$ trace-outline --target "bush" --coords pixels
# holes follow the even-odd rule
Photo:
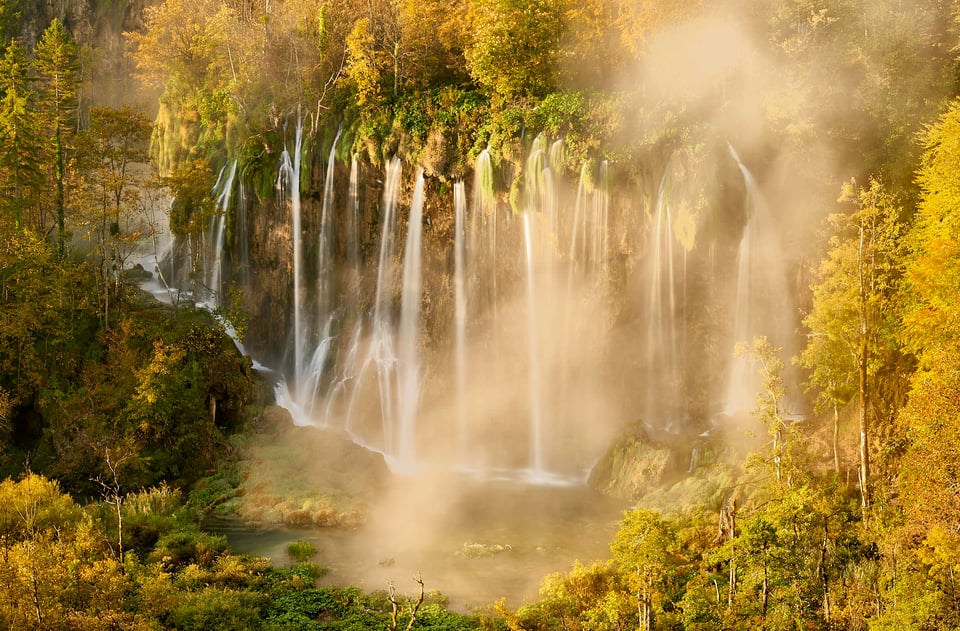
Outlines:
[[[235,631],[239,629],[254,630],[262,628],[260,617],[260,609],[264,601],[260,594],[244,590],[223,590],[212,588],[207,588],[197,592],[184,594],[170,615],[170,627],[187,631]]]
[[[209,567],[227,548],[225,536],[210,535],[197,529],[175,531],[162,535],[148,559],[152,562],[159,562],[168,568],[177,568],[193,563],[203,567]]]
[[[316,555],[317,551],[315,547],[308,542],[302,541],[296,541],[291,543],[287,547],[287,553],[292,559],[298,563],[304,563]]]

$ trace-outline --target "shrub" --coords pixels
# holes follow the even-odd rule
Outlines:
[[[304,563],[316,555],[317,551],[315,547],[308,542],[302,541],[296,541],[291,543],[287,547],[287,553],[292,559],[298,563]]]

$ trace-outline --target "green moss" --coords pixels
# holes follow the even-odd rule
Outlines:
[[[609,495],[633,500],[649,492],[663,483],[671,472],[673,460],[672,452],[668,449],[654,446],[644,437],[638,434],[632,434],[618,440],[594,468],[590,478],[590,484],[600,492]]]

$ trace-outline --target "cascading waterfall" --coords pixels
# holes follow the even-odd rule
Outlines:
[[[733,339],[736,344],[745,344],[749,342],[750,304],[751,293],[750,289],[751,243],[756,224],[753,220],[753,211],[748,204],[748,216],[738,248],[737,261],[737,275],[734,305]],[[749,359],[741,351],[732,358],[724,405],[724,413],[729,416],[747,412],[752,408],[752,399],[751,392],[755,389],[751,385]]]
[[[332,312],[332,288],[334,272],[333,265],[334,261],[331,252],[333,245],[333,227],[335,156],[336,149],[341,133],[339,128],[330,149],[324,183],[318,243],[317,284],[318,312],[321,321]]]
[[[247,200],[242,175],[238,182],[238,193],[236,207],[236,229],[238,240],[238,254],[239,260],[238,264],[240,280],[242,286],[248,286],[250,281],[250,250],[249,239],[250,227],[248,226],[247,211]]]
[[[346,429],[353,433],[355,411],[364,378],[372,363],[376,370],[383,450],[389,451],[395,443],[395,429],[394,408],[396,397],[397,356],[395,351],[389,300],[393,288],[392,269],[393,260],[394,214],[399,194],[402,164],[395,156],[386,166],[382,207],[382,222],[373,317],[367,356],[358,374],[347,411]]]
[[[351,311],[356,312],[360,269],[359,240],[359,195],[358,188],[359,172],[357,154],[352,154],[349,178],[348,199],[346,228],[347,234],[347,264],[350,271],[350,286],[355,289],[349,293],[352,300]]]
[[[489,150],[485,149],[477,156],[472,192],[470,242],[471,257],[467,263],[470,268],[467,272],[474,281],[469,290],[478,305],[477,309],[490,307],[494,331],[496,330],[497,280],[498,275],[497,256],[498,215],[493,193],[493,172]]]
[[[468,442],[467,391],[466,326],[467,322],[466,271],[466,211],[467,203],[464,182],[457,182],[454,187],[454,206],[455,210],[454,245],[455,276],[454,280],[455,296],[455,360],[456,384],[457,436],[459,459],[462,464],[468,460],[467,446]]]
[[[347,274],[346,283],[346,304],[338,312],[344,313],[340,325],[345,332],[352,326],[349,344],[345,347],[339,345],[334,367],[336,371],[329,388],[323,413],[324,425],[336,424],[352,434],[352,406],[351,385],[355,385],[362,366],[358,365],[363,332],[363,321],[358,312],[360,303],[359,217],[358,168],[357,155],[351,157],[347,203],[345,210],[343,225]],[[333,163],[334,153],[331,149],[327,180],[331,185],[330,203],[332,215],[333,200],[332,189],[333,175],[329,165]]]
[[[561,483],[578,480],[608,444],[614,423],[639,418],[656,431],[705,428],[716,407],[742,414],[754,395],[745,364],[716,358],[703,372],[714,379],[700,387],[687,360],[688,348],[706,327],[721,327],[687,304],[687,248],[696,246],[674,236],[690,222],[683,171],[668,168],[652,193],[655,204],[643,215],[631,212],[628,203],[611,204],[609,164],[588,160],[581,170],[575,197],[565,181],[563,143],[538,136],[532,143],[520,175],[521,209],[507,210],[506,195],[496,196],[490,152],[479,153],[472,181],[453,184],[452,218],[441,209],[425,216],[425,175],[421,168],[415,174],[407,222],[399,217],[402,165],[396,157],[386,165],[377,225],[368,241],[362,241],[360,164],[351,156],[348,194],[335,196],[335,157],[339,133],[330,148],[314,225],[301,222],[300,180],[303,124],[298,120],[289,148],[281,156],[277,186],[284,204],[289,205],[293,247],[290,383],[278,385],[278,399],[292,410],[297,423],[340,426],[357,442],[382,452],[395,470],[411,471],[444,464],[472,474]],[[715,339],[744,341],[764,333],[784,346],[792,331],[774,324],[789,306],[775,231],[756,182],[731,149],[745,182],[747,207],[735,274],[734,331],[706,332]],[[223,242],[228,208],[239,231],[247,220],[231,196],[242,168],[234,162],[223,167],[213,194],[219,210],[196,252],[206,267],[196,276],[215,289],[226,271],[242,275],[249,245],[236,236],[231,266],[222,272],[214,245]],[[691,249],[691,296],[724,300],[720,279],[732,276],[732,262],[714,271],[709,258]],[[733,235],[711,235],[710,248],[734,250]],[[316,270],[302,259],[316,238]],[[636,290],[620,304],[609,304],[625,292],[618,282]],[[647,218],[646,232],[632,231],[642,216]],[[607,424],[607,434],[595,438],[595,426]],[[614,320],[624,331],[610,333]]]
[[[680,360],[683,351],[678,346],[678,328],[683,324],[679,320],[677,310],[674,243],[671,211],[665,193],[667,178],[665,173],[660,183],[655,207],[649,254],[646,326],[643,348],[646,356],[647,388],[645,407],[645,421],[649,426],[661,429],[675,429],[676,415],[681,407],[681,379]]]
[[[591,254],[591,274],[595,277],[603,277],[607,260],[609,249],[608,241],[609,237],[609,182],[608,161],[602,160],[598,169],[597,186],[593,196],[593,234]]]
[[[770,211],[758,184],[733,147],[728,145],[730,154],[736,162],[742,175],[746,191],[745,196],[746,219],[737,253],[737,276],[734,303],[733,341],[737,344],[748,344],[753,337],[766,336],[774,346],[784,347],[784,357],[792,356],[794,308],[780,249],[780,239]],[[730,365],[723,410],[727,416],[748,414],[755,406],[755,394],[759,386],[758,378],[751,369],[749,358],[742,353],[733,358]]]
[[[529,381],[530,467],[535,478],[544,472],[544,465],[542,431],[542,403],[540,377],[538,333],[536,304],[537,302],[535,280],[535,261],[534,242],[531,226],[531,211],[526,211],[523,216],[524,236],[526,255],[528,346],[529,350]]]
[[[333,333],[335,322],[335,310],[333,304],[333,286],[335,271],[332,253],[333,241],[333,226],[335,153],[340,134],[339,129],[330,148],[324,185],[318,241],[317,272],[317,306],[316,319],[320,327],[320,333],[308,367],[302,378],[297,384],[297,392],[302,393],[301,407],[313,418],[316,405],[327,369],[328,357],[335,341]],[[329,422],[325,413],[322,420],[324,424]]]
[[[420,393],[420,360],[418,350],[418,340],[420,329],[420,307],[422,291],[422,273],[421,269],[422,253],[422,216],[424,196],[424,175],[421,167],[417,173],[407,228],[407,236],[405,249],[398,344],[398,372],[399,412],[397,437],[398,441],[391,452],[406,468],[414,464],[416,425]]]
[[[596,184],[591,192],[588,182],[592,179],[589,162],[585,162],[581,169],[570,229],[569,253],[568,257],[571,263],[571,283],[574,271],[578,270],[590,277],[598,278],[602,276],[608,253],[609,194],[608,185],[608,167],[606,161],[602,161],[599,167]]]
[[[351,158],[348,193],[348,200],[344,225],[346,245],[346,265],[348,270],[346,314],[354,319],[353,332],[350,343],[342,357],[337,363],[340,372],[332,384],[324,412],[325,423],[329,425],[339,412],[339,423],[348,433],[352,432],[352,397],[347,398],[349,384],[356,384],[359,357],[363,331],[363,321],[359,314],[360,286],[358,167],[357,155],[353,154]],[[337,410],[337,403],[345,408]]]
[[[229,165],[225,165],[221,170],[214,188],[214,193],[216,197],[216,211],[211,218],[208,241],[212,252],[212,261],[206,268],[205,289],[207,299],[213,307],[219,306],[222,294],[221,286],[225,232],[237,166],[237,161],[233,160]],[[226,171],[227,177],[223,178]]]
[[[285,147],[281,155],[277,186],[282,203],[289,202],[291,209],[291,223],[293,246],[293,317],[294,385],[302,384],[304,367],[303,357],[306,335],[303,322],[304,315],[303,310],[303,258],[300,187],[300,168],[302,144],[302,120],[298,114],[295,132],[293,157]]]

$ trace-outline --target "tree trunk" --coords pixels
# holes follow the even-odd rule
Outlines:
[[[109,296],[110,292],[109,277],[107,270],[105,268],[103,281],[104,283],[104,329],[109,331],[109,308],[110,300]]]
[[[861,332],[860,355],[858,359],[859,387],[859,453],[860,459],[859,478],[862,507],[866,508],[870,504],[869,477],[869,455],[867,407],[868,403],[867,376],[867,360],[866,353],[867,345],[865,332]]]
[[[829,586],[829,575],[827,569],[827,548],[828,532],[826,526],[824,529],[824,536],[821,544],[819,564],[820,566],[820,575],[823,591],[823,601],[824,619],[829,625],[831,617],[831,606]]]
[[[761,592],[761,613],[764,620],[766,616],[768,607],[768,595],[769,591],[768,580],[768,569],[766,563],[763,564],[763,576]]]
[[[834,424],[833,431],[833,448],[834,468],[836,473],[840,474],[839,445],[839,410],[836,400],[833,403]]]
[[[867,406],[868,401],[867,380],[868,343],[867,290],[868,292],[864,255],[865,229],[861,219],[859,230],[858,263],[859,319],[859,334],[857,360],[858,368],[859,422],[859,451],[860,459],[859,478],[862,508],[866,508],[870,504],[869,487],[869,452]]]
[[[57,237],[57,252],[58,256],[63,257],[64,253],[65,223],[64,198],[64,166],[61,130],[58,117],[55,135],[56,163],[55,176],[56,174],[56,201],[57,223],[58,236]]]

